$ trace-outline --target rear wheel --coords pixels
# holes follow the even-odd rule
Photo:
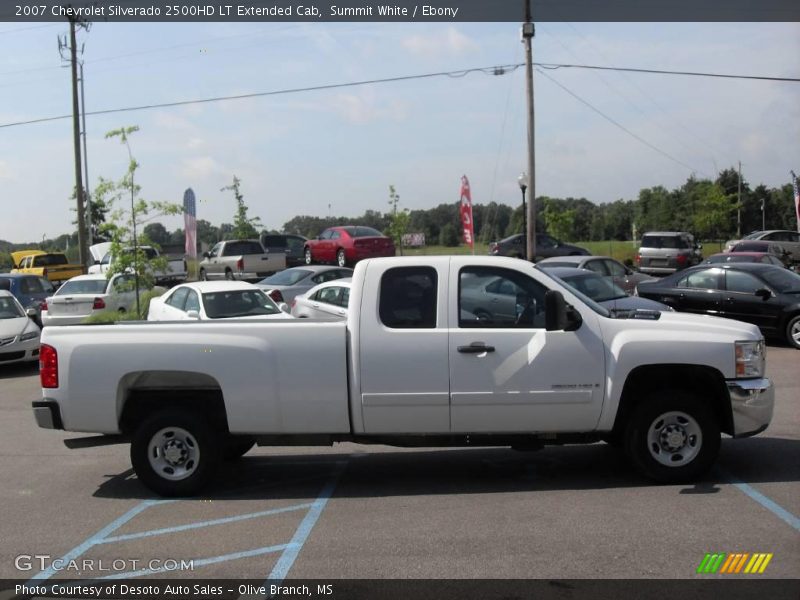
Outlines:
[[[341,267],[345,267],[347,262],[345,253],[344,249],[340,249],[337,251],[336,258],[337,266]]]
[[[313,259],[312,254],[310,248],[305,248],[304,253],[304,261],[306,265],[310,265],[313,264]]]
[[[786,338],[789,344],[795,348],[800,350],[800,315],[797,315],[792,318],[789,321],[786,328]]]
[[[225,274],[225,279],[231,281],[235,280],[232,272],[230,269],[226,269]]]
[[[662,483],[676,483],[692,481],[706,472],[716,460],[720,445],[720,430],[712,412],[698,395],[678,390],[668,390],[653,393],[636,408],[628,424],[625,435],[625,447],[627,455],[637,470],[647,477]]]
[[[167,409],[153,414],[141,423],[134,433],[130,451],[132,464],[137,475],[145,486],[162,496],[187,496],[197,494],[213,475],[221,458],[220,440],[203,416],[196,413],[172,409]]]
[[[205,269],[201,268],[199,272],[199,279],[202,281],[208,281],[208,279],[207,274]]]

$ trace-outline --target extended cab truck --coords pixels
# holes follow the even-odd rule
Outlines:
[[[232,240],[217,243],[209,252],[204,253],[204,258],[199,264],[199,275],[201,280],[227,279],[232,280],[258,281],[276,272],[286,268],[286,253],[282,251],[271,253],[265,250],[259,240]]]
[[[56,287],[71,278],[86,273],[85,266],[78,264],[71,264],[64,253],[49,253],[39,250],[25,250],[11,253],[14,266],[10,273],[21,273],[41,276],[49,280]]]
[[[369,259],[358,263],[354,272],[347,322],[253,321],[146,323],[45,328],[42,335],[41,374],[44,398],[32,405],[39,427],[117,435],[116,441],[130,439],[132,464],[143,483],[162,495],[187,495],[201,490],[223,458],[242,456],[256,441],[259,445],[327,445],[343,441],[411,446],[509,446],[528,449],[548,444],[593,442],[603,439],[623,445],[637,470],[662,483],[690,480],[708,470],[718,454],[721,432],[740,438],[763,431],[771,420],[774,397],[773,385],[765,376],[764,340],[755,326],[725,319],[679,313],[643,312],[619,319],[529,263],[506,257],[443,256]],[[509,298],[479,297],[488,280],[496,280]]]
[[[182,257],[171,258],[166,256],[166,269],[154,273],[155,281],[157,285],[182,282],[186,280],[188,275],[186,259]],[[88,270],[88,274],[107,273],[113,260],[113,256],[110,252],[111,242],[104,242],[88,247],[95,262]],[[148,260],[159,258],[161,255],[158,249],[151,246],[137,246]],[[123,252],[131,252],[133,248],[125,248]]]

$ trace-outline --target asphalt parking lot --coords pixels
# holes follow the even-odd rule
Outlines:
[[[157,499],[140,485],[130,470],[127,445],[68,451],[62,440],[79,435],[38,429],[29,404],[41,395],[35,367],[0,367],[0,496],[2,500],[0,578],[47,579],[149,574],[174,577],[279,579],[286,578],[686,578],[715,576],[695,574],[707,552],[773,553],[764,577],[797,578],[800,553],[800,351],[771,344],[768,353],[768,374],[776,382],[776,413],[768,431],[746,440],[724,440],[717,468],[709,478],[693,486],[655,486],[635,476],[618,453],[607,445],[553,447],[527,454],[505,449],[406,450],[345,444],[331,448],[258,448],[227,469],[203,498],[169,501]],[[75,560],[79,571],[49,569],[51,559]],[[20,555],[47,555],[46,559],[19,559]],[[185,570],[160,573],[183,562]],[[109,571],[97,571],[100,560]]]

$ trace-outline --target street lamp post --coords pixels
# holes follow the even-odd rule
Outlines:
[[[523,226],[523,234],[526,235],[527,229],[527,224],[526,205],[525,198],[526,192],[528,185],[528,180],[527,176],[525,172],[521,173],[517,179],[522,195],[522,204]]]

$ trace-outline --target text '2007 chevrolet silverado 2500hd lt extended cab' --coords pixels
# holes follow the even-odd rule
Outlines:
[[[446,256],[421,258],[385,258],[360,261],[354,272],[347,322],[274,321],[143,323],[45,328],[42,335],[41,372],[44,399],[33,404],[40,427],[116,435],[131,442],[132,463],[142,483],[164,496],[198,493],[224,458],[241,456],[253,445],[327,445],[342,441],[410,446],[509,446],[526,449],[548,444],[606,441],[622,444],[636,469],[661,483],[691,480],[709,469],[718,454],[721,432],[740,438],[763,431],[771,420],[774,398],[772,383],[764,377],[766,349],[757,327],[726,319],[676,313],[640,312],[620,319],[526,262],[511,258]]]

